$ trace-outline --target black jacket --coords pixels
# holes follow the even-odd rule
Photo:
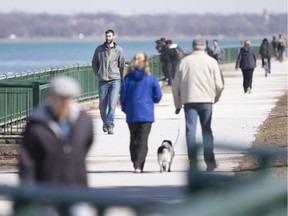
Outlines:
[[[85,160],[86,155],[93,141],[93,130],[92,119],[87,113],[83,111],[75,104],[69,115],[69,121],[71,128],[70,134],[65,140],[62,131],[56,121],[49,112],[49,105],[45,104],[35,110],[29,118],[29,122],[24,133],[23,142],[21,146],[20,155],[19,173],[21,182],[33,182],[55,184],[75,185],[82,186],[87,186],[87,178]]]
[[[254,69],[256,66],[256,57],[254,51],[252,47],[242,47],[240,50],[240,51],[237,58],[236,65],[235,67],[237,68],[246,69]]]

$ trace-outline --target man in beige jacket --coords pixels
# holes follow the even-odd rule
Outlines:
[[[217,166],[215,159],[213,150],[214,146],[213,136],[211,127],[212,111],[212,107],[219,99],[224,86],[223,78],[217,61],[211,57],[205,52],[206,46],[206,42],[204,38],[196,38],[193,42],[193,52],[181,60],[178,70],[176,73],[172,88],[174,100],[174,104],[176,109],[175,113],[178,114],[180,111],[183,104],[184,106],[186,125],[186,139],[188,150],[188,156],[190,161],[190,165],[196,161],[197,146],[196,145],[196,130],[198,115],[201,123],[204,149],[204,159],[207,166],[206,171],[213,171]]]

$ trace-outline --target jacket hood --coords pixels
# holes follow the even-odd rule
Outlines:
[[[252,48],[248,46],[244,46],[243,48],[244,52],[249,52]]]
[[[146,76],[147,76],[146,72],[138,66],[135,67],[137,68],[133,69],[135,70],[131,72],[129,76],[131,76],[129,77],[135,80],[141,80]]]

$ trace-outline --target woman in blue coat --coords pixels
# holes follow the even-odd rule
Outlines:
[[[130,63],[127,73],[123,80],[120,95],[121,109],[126,115],[126,119],[130,132],[130,154],[134,167],[134,172],[137,173],[143,172],[145,161],[148,151],[148,138],[154,118],[154,103],[157,103],[161,100],[162,96],[161,90],[157,79],[154,74],[150,74],[148,61],[147,60],[147,55],[143,52],[138,52]]]
[[[249,95],[251,93],[253,76],[254,69],[256,66],[256,57],[253,48],[251,47],[251,43],[249,40],[245,40],[247,41],[244,41],[244,46],[241,48],[237,58],[235,69],[241,68],[243,76],[243,84],[244,92],[247,93],[248,91]]]

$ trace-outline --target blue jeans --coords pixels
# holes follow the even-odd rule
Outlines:
[[[114,128],[114,124],[115,112],[121,84],[121,80],[112,80],[110,81],[99,81],[99,106],[101,118],[103,122],[103,125],[107,127],[108,128]]]
[[[268,69],[271,70],[271,60],[270,62],[271,57],[270,54],[263,54],[261,55],[262,67],[264,67],[264,59],[267,59],[268,63]]]
[[[215,160],[213,151],[214,145],[214,141],[211,127],[212,111],[212,103],[189,103],[184,105],[185,116],[186,124],[186,139],[188,150],[188,155],[190,162],[197,162],[197,155],[196,134],[197,120],[199,115],[202,131],[203,142],[204,148],[204,159],[206,164],[211,163],[215,163]]]

